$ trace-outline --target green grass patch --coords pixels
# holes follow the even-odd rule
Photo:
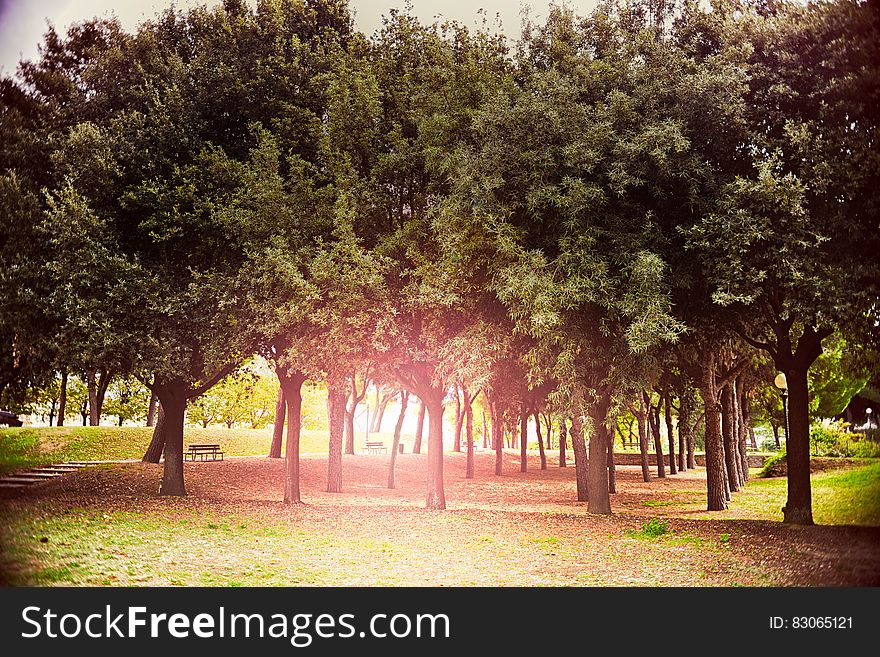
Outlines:
[[[0,429],[0,473],[65,461],[124,460],[141,458],[150,442],[153,429],[145,427],[77,427],[25,427]],[[192,443],[219,443],[227,456],[262,456],[268,453],[272,435],[271,429],[238,429],[185,427],[184,445]],[[303,430],[300,439],[300,453],[325,453],[328,447],[328,432]],[[394,435],[390,433],[377,433],[370,436],[371,440],[380,440],[390,446]],[[360,451],[363,439],[361,434],[355,441],[356,451]]]
[[[651,540],[668,533],[668,523],[662,519],[656,518],[652,518],[642,523],[641,530],[627,530],[626,535],[632,538],[644,539]]]
[[[880,461],[868,461],[869,465],[816,473],[811,476],[814,520],[819,524],[834,525],[880,525]],[[744,489],[734,495],[732,505],[736,508],[748,509],[760,517],[775,520],[782,520],[782,507],[785,503],[787,494],[787,482],[784,477],[750,480]]]

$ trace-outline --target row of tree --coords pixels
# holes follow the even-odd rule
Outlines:
[[[37,61],[25,63],[0,85],[0,221],[4,222],[0,275],[5,290],[0,393],[7,400],[65,368],[105,376],[112,371],[133,374],[161,400],[165,462],[161,494],[183,495],[183,425],[187,406],[257,352],[272,363],[283,391],[287,421],[285,502],[300,502],[298,445],[304,381],[325,381],[330,434],[328,490],[339,490],[346,417],[371,380],[393,382],[423,402],[428,418],[427,508],[444,509],[442,421],[447,394],[457,384],[467,416],[477,390],[486,394],[501,468],[501,427],[543,410],[568,419],[580,494],[593,512],[610,513],[609,467],[614,420],[629,405],[648,423],[658,423],[657,404],[704,425],[709,509],[722,509],[745,476],[742,443],[753,379],[767,363],[787,376],[790,412],[786,522],[811,523],[808,372],[832,334],[846,341],[855,363],[872,365],[878,333],[878,108],[880,104],[880,26],[876,1],[844,0],[817,3],[604,1],[586,19],[556,7],[543,24],[528,23],[512,48],[501,33],[449,23],[423,25],[409,14],[392,11],[371,39],[357,32],[342,0],[227,0],[217,9],[170,10],[128,34],[113,20],[77,24],[63,37],[49,30]]]

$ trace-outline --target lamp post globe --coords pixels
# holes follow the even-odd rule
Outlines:
[[[787,380],[785,374],[779,371],[774,380],[774,384],[780,391],[782,400],[785,428],[785,439],[786,445],[789,432],[789,423],[787,403],[787,398],[788,394],[787,387]]]

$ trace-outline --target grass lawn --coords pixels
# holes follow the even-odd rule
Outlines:
[[[162,466],[138,463],[94,467],[24,489],[1,491],[0,505],[0,583],[12,585],[124,585],[523,586],[697,586],[880,585],[880,463],[813,475],[816,527],[793,527],[777,522],[785,496],[785,479],[751,480],[724,512],[705,511],[705,475],[702,469],[643,483],[638,466],[618,467],[618,493],[612,497],[613,516],[592,515],[574,499],[574,467],[539,469],[537,454],[530,454],[528,472],[520,472],[517,450],[504,451],[504,476],[494,476],[494,453],[478,451],[475,479],[464,478],[464,454],[447,453],[444,458],[448,511],[424,511],[426,455],[399,455],[396,490],[385,487],[389,455],[356,455],[343,458],[343,493],[326,493],[326,457],[322,454],[302,458],[303,505],[283,506],[284,461],[255,457],[186,465],[187,498],[162,498],[156,494]]]
[[[0,474],[34,466],[67,461],[116,460],[141,459],[152,437],[152,429],[139,427],[76,427],[6,428],[0,429]],[[267,454],[272,436],[272,430],[185,427],[184,443],[219,443],[227,456],[261,456]],[[300,453],[325,453],[328,447],[328,432],[303,430],[300,441]],[[391,433],[371,434],[371,439],[384,441],[390,448],[393,437]],[[360,433],[355,438],[355,448],[359,452],[364,438]],[[404,440],[411,444],[412,438],[404,435]]]

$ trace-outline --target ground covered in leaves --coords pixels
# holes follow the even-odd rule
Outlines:
[[[344,458],[344,492],[325,493],[327,458],[309,455],[302,458],[303,505],[282,505],[284,462],[260,457],[233,458],[222,462],[186,463],[187,498],[162,498],[157,495],[162,466],[131,463],[94,467],[23,489],[0,490],[0,582],[7,585],[142,585],[593,586],[847,586],[880,585],[880,463],[814,475],[815,510],[818,527],[797,527],[780,524],[785,494],[785,479],[752,480],[725,512],[705,512],[705,473],[702,468],[644,484],[638,467],[618,467],[612,516],[591,515],[575,498],[574,467],[540,470],[536,454],[521,474],[518,454],[505,453],[504,476],[494,476],[494,453],[477,453],[476,479],[466,480],[464,454],[450,453],[445,456],[446,512],[424,510],[426,456],[409,454],[398,455],[396,490],[386,488],[389,455],[357,455]]]

